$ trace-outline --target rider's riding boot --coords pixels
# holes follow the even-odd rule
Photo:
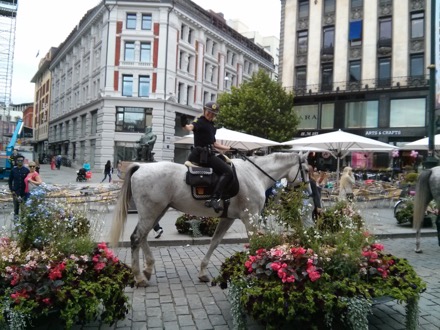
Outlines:
[[[228,176],[222,175],[219,179],[212,195],[210,200],[205,201],[205,206],[207,207],[211,207],[216,211],[214,212],[220,213],[223,209],[223,207],[221,201],[221,197],[224,190],[230,179]]]

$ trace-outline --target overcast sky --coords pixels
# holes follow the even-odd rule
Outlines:
[[[39,61],[48,51],[52,47],[56,47],[62,43],[88,10],[100,2],[99,0],[18,0],[18,12],[16,22],[16,34],[13,75],[12,90],[12,104],[33,103],[34,85],[30,81],[37,71]],[[265,36],[279,36],[280,8],[280,0],[192,0],[205,9],[223,13],[226,19],[239,19],[243,22],[252,30],[258,31]]]

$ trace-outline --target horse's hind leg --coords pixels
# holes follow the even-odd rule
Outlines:
[[[221,218],[219,223],[211,240],[211,243],[207,253],[206,254],[201,263],[198,279],[202,282],[209,282],[210,280],[206,273],[206,269],[209,262],[211,256],[214,251],[218,246],[224,236],[226,232],[231,226],[236,219]]]
[[[152,258],[151,251],[148,250],[150,253],[152,260],[153,261],[149,260],[147,254],[145,254],[144,244],[143,241],[146,240],[146,236],[142,235],[138,225],[136,227],[131,236],[130,235],[131,244],[132,264],[132,268],[133,274],[135,278],[136,286],[140,287],[144,287],[148,286],[148,282],[149,278],[148,279],[140,272],[139,257],[139,250],[141,246],[142,246],[146,259],[150,261],[154,266],[154,259]]]

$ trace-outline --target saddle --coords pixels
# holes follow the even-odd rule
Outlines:
[[[191,193],[193,198],[197,200],[209,200],[214,190],[218,180],[219,176],[215,173],[214,173],[212,168],[202,167],[189,161],[185,161],[185,166],[187,166],[188,170],[186,174],[186,183],[191,186]],[[222,199],[227,200],[237,195],[239,191],[239,183],[237,177],[235,168],[231,162],[228,162],[232,168],[233,178],[229,184],[226,188],[223,193]]]

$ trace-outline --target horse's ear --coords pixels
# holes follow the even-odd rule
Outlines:
[[[307,153],[301,154],[302,161],[303,160],[307,160],[308,158],[308,154],[309,156],[310,151],[305,152]]]

